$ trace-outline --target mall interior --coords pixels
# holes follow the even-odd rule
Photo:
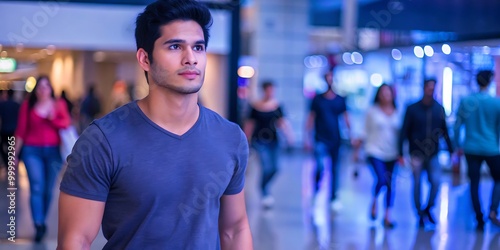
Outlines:
[[[209,6],[213,20],[207,52],[206,78],[198,96],[201,104],[233,122],[243,125],[248,115],[248,105],[261,98],[261,84],[266,81],[274,82],[276,95],[291,126],[295,140],[291,146],[281,142],[279,170],[270,188],[275,200],[272,208],[262,207],[259,186],[260,167],[257,154],[251,148],[245,183],[247,209],[255,249],[500,249],[500,227],[487,222],[484,231],[475,231],[475,219],[470,196],[466,161],[462,157],[459,169],[451,169],[452,160],[444,145],[438,156],[443,173],[434,213],[439,223],[432,227],[420,227],[413,207],[411,171],[402,165],[397,171],[394,207],[392,217],[396,224],[394,228],[383,227],[381,210],[376,221],[369,218],[374,175],[368,161],[354,162],[350,138],[363,134],[365,113],[371,105],[377,88],[385,83],[394,88],[398,115],[403,116],[406,107],[422,98],[424,79],[436,79],[434,98],[445,110],[447,124],[452,134],[460,99],[478,91],[475,75],[482,70],[500,71],[500,2],[493,0],[245,0],[200,0]],[[143,70],[137,65],[134,33],[136,16],[153,0],[48,0],[44,1],[10,0],[0,2],[0,90],[14,90],[14,99],[20,103],[34,89],[38,75],[49,75],[56,97],[64,92],[74,106],[72,113],[74,125],[78,127],[79,108],[90,87],[94,88],[101,105],[100,118],[128,101],[141,99],[149,93]],[[328,205],[328,188],[321,188],[315,199],[313,193],[314,158],[311,152],[304,149],[305,125],[313,96],[327,90],[323,74],[333,71],[335,92],[347,99],[347,109],[351,117],[351,129],[341,125],[341,135],[344,143],[340,150],[338,195],[339,204],[333,209]],[[54,188],[54,201],[50,208],[47,236],[39,243],[32,242],[34,232],[29,203],[29,181],[22,161],[16,175],[18,183],[16,242],[9,242],[7,173],[0,173],[0,249],[55,249],[57,242],[57,199],[60,189]],[[490,202],[493,181],[484,165],[480,185],[480,197],[484,211]],[[487,91],[491,96],[500,97],[500,73],[496,73]],[[107,241],[100,232],[91,249],[101,249]],[[329,180],[325,177],[320,187],[327,187]],[[384,200],[381,196],[378,200],[381,208]],[[424,183],[423,189],[428,191],[429,185]]]

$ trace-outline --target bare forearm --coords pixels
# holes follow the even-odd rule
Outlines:
[[[235,249],[242,250],[252,250],[253,248],[252,238],[251,233],[249,226],[246,227],[236,231],[230,232],[221,232],[220,237],[221,245],[221,249],[224,250],[231,250]]]

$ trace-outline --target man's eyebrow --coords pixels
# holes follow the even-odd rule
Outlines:
[[[181,39],[172,39],[165,41],[164,44],[168,44],[179,43],[186,43],[186,41]]]
[[[183,43],[187,43],[186,40],[180,39],[172,39],[165,41],[164,44],[168,44]],[[203,44],[204,46],[205,42],[204,40],[199,40],[194,43],[196,44]]]

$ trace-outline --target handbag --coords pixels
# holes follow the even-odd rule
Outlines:
[[[60,149],[61,157],[63,158],[64,162],[71,152],[73,147],[77,140],[79,136],[75,127],[75,126],[71,125],[67,127],[67,128],[59,130],[60,139],[61,139]]]

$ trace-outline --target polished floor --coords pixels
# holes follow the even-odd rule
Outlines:
[[[284,152],[281,157],[281,169],[270,189],[276,201],[272,209],[263,209],[258,188],[258,178],[260,171],[255,154],[251,155],[248,168],[246,188],[248,213],[253,235],[255,250],[272,250],[307,249],[321,250],[394,249],[398,250],[413,249],[479,249],[500,249],[500,228],[487,224],[483,233],[475,232],[473,213],[470,202],[468,180],[463,176],[455,176],[449,173],[444,175],[436,206],[432,212],[439,221],[437,226],[418,229],[412,202],[411,174],[407,168],[398,168],[396,184],[396,196],[392,216],[397,225],[392,229],[387,229],[382,226],[383,194],[379,198],[379,215],[376,221],[371,221],[368,215],[373,181],[372,172],[366,164],[353,164],[349,149],[344,149],[341,154],[342,158],[339,195],[340,206],[335,210],[331,209],[327,201],[328,172],[314,203],[312,192],[313,159],[309,153],[299,152]],[[6,241],[8,217],[7,183],[3,175],[0,184],[0,239],[0,249],[55,249],[57,230],[57,207],[54,201],[49,217],[48,235],[41,244],[32,244],[33,231],[29,205],[29,186],[25,170],[21,164],[18,175],[18,192],[16,198],[16,243]],[[488,208],[492,181],[486,174],[481,180],[481,197],[484,209]],[[106,241],[100,233],[91,248],[100,250]],[[355,168],[359,171],[358,177],[354,177]]]

